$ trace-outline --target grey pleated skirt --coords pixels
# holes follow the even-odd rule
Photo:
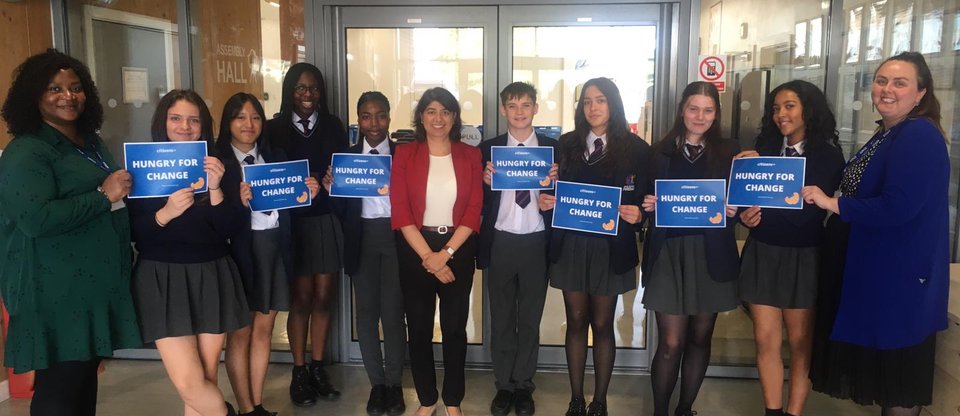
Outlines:
[[[674,315],[692,315],[704,313],[717,313],[731,310],[737,307],[740,302],[737,293],[737,281],[719,282],[710,277],[707,264],[703,235],[685,235],[666,239],[651,269],[643,295],[643,303],[648,310]]]
[[[183,264],[140,259],[135,266],[132,287],[134,302],[138,312],[143,342],[149,343],[163,338],[194,335],[203,333],[218,334],[235,330],[250,324],[250,314],[237,267],[229,255],[209,262]]]
[[[595,237],[572,233],[567,233],[564,237],[560,257],[557,263],[551,264],[549,268],[550,285],[555,288],[568,291],[585,292],[592,295],[608,296],[621,294],[636,288],[638,279],[635,267],[622,274],[615,273],[610,267],[609,241],[604,237]]]
[[[288,311],[290,306],[289,286],[287,273],[283,263],[283,259],[279,249],[281,245],[280,239],[281,235],[279,228],[252,231],[252,260],[255,276],[244,276],[243,285],[250,310],[260,312],[265,314],[272,310],[279,311]]]
[[[337,274],[341,268],[342,236],[342,231],[338,220],[331,213],[317,216],[294,218],[293,222],[294,270],[295,274],[292,278],[317,274]]]
[[[741,258],[741,269],[739,281],[739,293],[742,300],[749,303],[767,305],[787,309],[804,308],[802,309],[814,308],[816,300],[819,260],[819,247],[784,247],[767,244],[748,237],[744,247]]]

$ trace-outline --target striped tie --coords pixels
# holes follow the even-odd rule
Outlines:
[[[526,206],[530,203],[531,199],[531,194],[529,190],[517,190],[516,193],[515,200],[516,204],[522,208],[526,208]],[[525,145],[521,143],[517,146],[522,147]]]

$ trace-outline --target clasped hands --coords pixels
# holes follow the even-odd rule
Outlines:
[[[438,252],[431,252],[422,256],[422,264],[427,272],[433,274],[441,282],[445,284],[453,282],[455,278],[451,268],[447,265],[447,261],[452,257],[444,251],[440,251]]]

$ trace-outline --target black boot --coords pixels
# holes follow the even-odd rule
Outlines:
[[[306,366],[293,366],[292,377],[289,389],[291,401],[296,405],[301,407],[310,406],[315,404],[317,394],[312,385],[311,375]]]
[[[341,393],[329,382],[329,378],[324,369],[322,361],[312,361],[309,367],[309,371],[311,378],[311,385],[316,393],[317,397],[327,400],[336,400],[340,397]]]
[[[401,385],[397,384],[388,387],[386,403],[386,411],[389,416],[399,416],[404,414],[406,408]]]
[[[607,409],[605,402],[592,401],[589,406],[587,410],[587,416],[608,416]]]
[[[566,411],[565,416],[586,416],[586,403],[584,397],[575,397],[570,400],[567,412]]]
[[[382,384],[378,384],[372,387],[366,406],[366,411],[369,416],[379,416],[384,414],[386,410],[386,403],[387,387]]]

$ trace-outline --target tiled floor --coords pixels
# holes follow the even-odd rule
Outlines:
[[[161,415],[182,415],[182,404],[159,361],[114,360],[107,363],[107,372],[101,377],[98,416]],[[297,408],[290,403],[287,394],[290,365],[278,364],[271,366],[265,393],[265,406],[283,416],[304,415],[365,415],[365,404],[370,389],[362,366],[333,365],[329,370],[332,379],[345,395],[337,402],[322,402],[310,408]],[[755,380],[721,379],[712,378],[705,381],[695,406],[700,416],[758,416],[763,414],[759,383]],[[622,374],[615,375],[610,387],[609,403],[611,415],[619,416],[652,414],[652,399],[649,376],[643,375]],[[538,415],[552,416],[563,415],[570,397],[566,373],[560,372],[538,374],[536,380],[538,388],[535,394]],[[467,395],[462,405],[465,415],[489,415],[489,402],[495,393],[492,373],[488,370],[467,370]],[[805,414],[813,416],[854,416],[879,415],[878,408],[857,406],[851,402],[833,399],[818,393],[811,393]],[[0,404],[0,416],[27,416],[29,412],[29,400],[11,399]],[[417,404],[409,373],[405,371],[404,388],[409,414],[413,414]],[[229,400],[234,399],[224,371],[221,365],[220,385]],[[587,376],[587,392],[592,390],[592,378]]]

